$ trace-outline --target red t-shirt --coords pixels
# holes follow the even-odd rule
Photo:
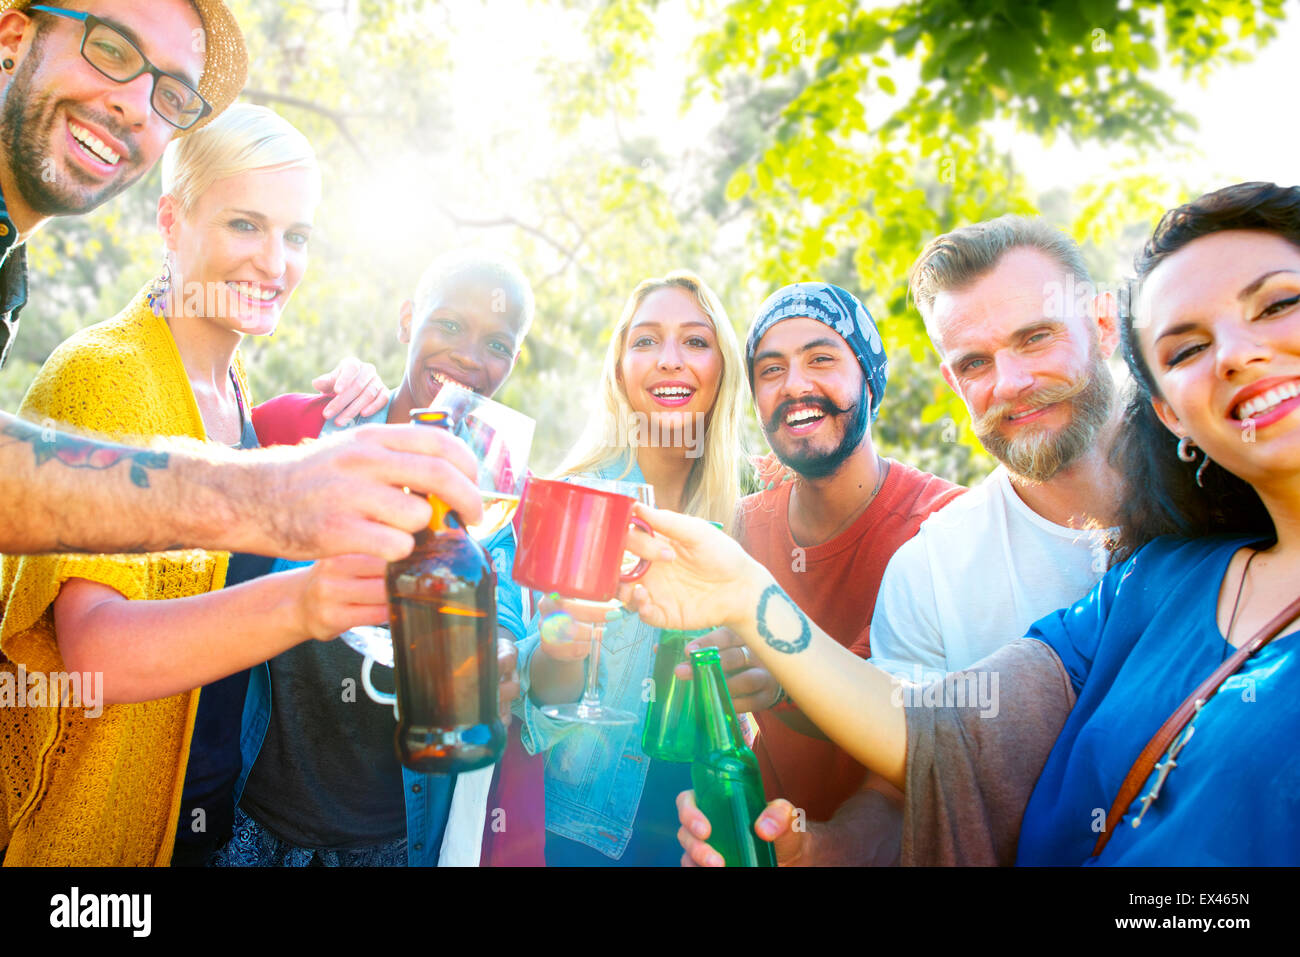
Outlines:
[[[269,400],[253,408],[252,419],[261,445],[265,447],[276,445],[295,445],[308,438],[318,438],[324,424],[323,413],[325,406],[333,399],[332,395],[285,394]]]
[[[891,460],[888,474],[875,500],[846,531],[819,545],[800,547],[791,536],[788,513],[792,483],[743,498],[738,509],[738,539],[748,553],[763,564],[793,601],[826,633],[861,657],[869,657],[869,625],[882,576],[893,553],[917,532],[922,520],[966,490],[937,477]],[[827,821],[841,804],[860,788],[867,769],[830,741],[812,738],[791,729],[773,712],[755,714],[761,732],[753,748],[759,761],[768,798],[786,797],[811,820]]]

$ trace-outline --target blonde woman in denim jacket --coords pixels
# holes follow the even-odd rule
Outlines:
[[[635,288],[613,330],[598,389],[605,405],[561,470],[561,476],[609,478],[652,485],[658,506],[719,522],[729,529],[738,499],[742,452],[740,435],[744,406],[744,364],[735,332],[715,294],[694,274],[679,270],[659,279],[646,279]],[[523,721],[523,741],[531,753],[546,752],[546,859],[548,866],[676,866],[681,858],[674,801],[677,791],[689,786],[689,765],[652,760],[640,749],[641,731],[650,696],[647,689],[659,633],[631,613],[612,612],[605,626],[599,663],[602,702],[638,714],[638,722],[628,726],[592,727],[556,721],[541,714],[541,705],[578,700],[583,687],[592,627],[572,615],[581,613],[554,596],[542,598],[526,639],[518,646],[523,693],[516,707]]]

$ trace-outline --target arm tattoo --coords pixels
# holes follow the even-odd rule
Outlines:
[[[795,654],[805,649],[811,641],[811,630],[808,618],[780,587],[774,584],[768,586],[760,597],[757,608],[756,617],[759,634],[768,645],[777,651],[786,654]],[[769,608],[772,599],[776,599],[775,609]]]
[[[37,468],[52,459],[69,468],[106,470],[124,461],[130,463],[130,480],[138,488],[149,488],[148,469],[167,469],[169,457],[167,452],[142,450],[71,436],[47,427],[38,427],[31,423],[15,419],[3,424],[0,433],[32,445]]]

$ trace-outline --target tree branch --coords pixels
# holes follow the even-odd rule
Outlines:
[[[344,140],[348,143],[363,161],[369,162],[369,157],[352,133],[348,125],[348,118],[358,114],[347,114],[321,105],[313,101],[291,95],[265,90],[245,88],[242,95],[258,103],[273,102],[296,107],[316,113],[327,118],[335,124]]]

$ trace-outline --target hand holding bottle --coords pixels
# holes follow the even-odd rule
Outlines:
[[[719,649],[727,686],[737,712],[751,713],[771,708],[778,699],[780,687],[775,677],[749,652],[744,643],[730,628],[719,628],[686,644],[684,649],[686,656],[699,648],[714,647]],[[674,668],[675,677],[685,680],[691,679],[691,667],[688,659]]]
[[[682,867],[724,867],[722,856],[707,843],[712,831],[710,820],[698,809],[693,789],[679,793],[676,802],[681,826],[678,832],[678,839],[684,851],[681,863]],[[778,866],[791,866],[799,864],[808,832],[794,830],[796,818],[794,806],[785,798],[769,802],[754,824],[754,833],[765,841],[774,843]]]

